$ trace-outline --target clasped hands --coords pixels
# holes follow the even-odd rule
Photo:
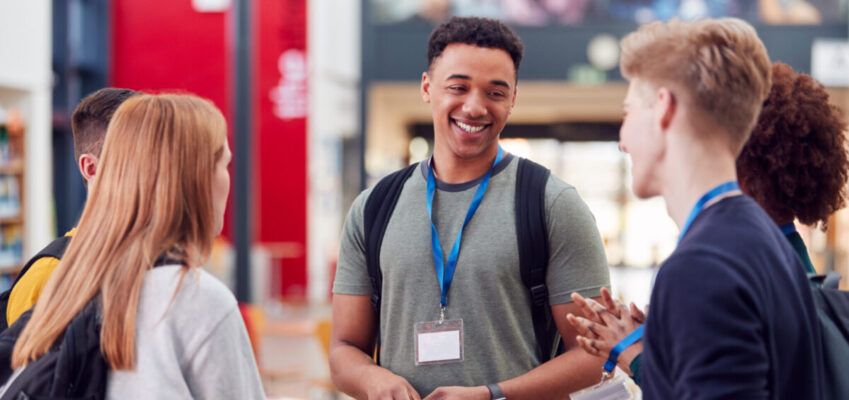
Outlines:
[[[577,343],[589,354],[602,358],[607,359],[612,348],[638,327],[645,322],[646,314],[632,303],[628,307],[614,299],[608,289],[601,288],[601,303],[590,298],[586,298],[577,293],[571,295],[574,302],[580,307],[582,316],[577,316],[571,313],[567,315],[567,319],[577,332]],[[630,365],[631,361],[642,352],[642,342],[638,342],[623,351],[619,357],[617,365],[631,376]]]
[[[435,390],[424,398],[419,394],[407,380],[384,369],[378,367],[374,367],[374,372],[371,376],[368,386],[368,391],[364,396],[370,400],[486,400],[490,400],[490,393],[486,386],[468,387],[440,387]]]

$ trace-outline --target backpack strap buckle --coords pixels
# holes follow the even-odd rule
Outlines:
[[[548,292],[546,284],[542,284],[531,287],[530,291],[531,297],[531,303],[535,306],[540,307],[545,306],[548,302]]]
[[[372,293],[370,297],[371,304],[373,309],[375,313],[379,313],[381,301],[381,285],[378,277],[370,277],[370,280],[372,288]]]
[[[380,296],[376,294],[372,294],[371,297],[371,304],[373,309],[376,313],[379,312],[380,308],[380,304],[381,300]]]

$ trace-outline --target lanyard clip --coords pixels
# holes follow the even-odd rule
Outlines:
[[[445,317],[446,307],[444,306],[440,306],[440,313],[438,323],[441,324],[445,321]]]

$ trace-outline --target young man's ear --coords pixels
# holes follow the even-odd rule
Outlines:
[[[78,163],[78,167],[83,179],[87,182],[91,180],[97,172],[97,168],[98,158],[91,154],[85,153],[80,156]]]
[[[671,124],[675,116],[678,111],[677,106],[678,106],[677,99],[674,94],[667,87],[661,87],[656,91],[655,106],[655,117],[661,130],[667,130]]]
[[[423,101],[430,104],[430,85],[428,73],[427,71],[422,73],[421,85],[420,86],[420,91]]]

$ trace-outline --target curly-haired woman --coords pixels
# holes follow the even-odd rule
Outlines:
[[[845,186],[849,177],[849,160],[846,149],[846,124],[839,109],[828,102],[829,96],[824,87],[807,74],[797,73],[787,64],[775,63],[772,70],[773,83],[769,97],[765,102],[756,126],[737,160],[737,174],[742,190],[757,201],[782,229],[802,259],[809,272],[815,272],[804,243],[794,227],[794,219],[805,225],[820,226],[825,230],[829,216],[846,205]]]

